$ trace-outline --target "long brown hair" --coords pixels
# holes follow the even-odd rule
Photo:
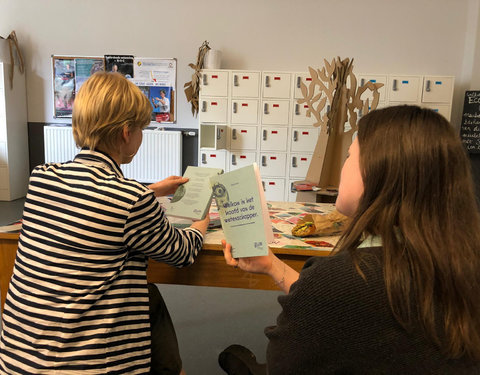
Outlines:
[[[382,239],[385,284],[391,308],[396,319],[407,329],[419,324],[430,338],[441,347],[448,358],[466,357],[480,360],[480,219],[475,199],[469,160],[457,134],[447,120],[432,110],[411,106],[396,106],[373,111],[359,121],[358,137],[364,192],[352,222],[339,243],[339,251],[350,251],[358,268],[360,260],[356,247],[366,235],[379,235]]]

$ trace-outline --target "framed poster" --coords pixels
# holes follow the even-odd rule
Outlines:
[[[54,117],[56,118],[71,117],[72,113],[73,103],[75,95],[75,60],[71,57],[53,57],[53,90],[54,112]]]

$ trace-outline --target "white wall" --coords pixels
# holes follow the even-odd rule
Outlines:
[[[204,40],[208,40],[213,48],[221,50],[223,55],[222,68],[241,69],[305,71],[308,66],[322,67],[324,58],[330,60],[337,56],[355,58],[355,72],[374,73],[398,73],[456,75],[456,85],[452,122],[459,123],[464,90],[470,88],[475,62],[480,62],[480,52],[477,47],[479,0],[350,0],[334,1],[302,0],[207,0],[201,1],[111,0],[29,0],[0,0],[0,35],[6,36],[12,29],[16,31],[27,60],[28,118],[30,122],[53,122],[51,90],[51,54],[81,55],[128,54],[146,57],[176,57],[178,61],[177,87],[178,95],[178,125],[184,127],[197,127],[197,121],[191,114],[190,108],[182,91],[184,83],[190,80],[192,71],[187,64],[195,62],[198,48]],[[480,83],[480,74],[475,75]]]

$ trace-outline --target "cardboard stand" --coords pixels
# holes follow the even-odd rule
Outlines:
[[[298,104],[308,104],[307,117],[314,116],[317,121],[312,125],[320,128],[319,135],[305,181],[294,182],[294,186],[308,184],[317,187],[310,191],[297,191],[297,201],[325,202],[335,198],[340,180],[340,173],[350,145],[357,130],[357,119],[377,107],[379,100],[379,94],[378,90],[384,84],[369,82],[358,88],[356,77],[353,73],[353,59],[346,58],[342,60],[338,57],[330,63],[324,59],[325,66],[320,70],[309,67],[311,80],[308,86],[301,82],[302,98],[298,100]],[[361,99],[367,90],[371,91],[371,98]]]

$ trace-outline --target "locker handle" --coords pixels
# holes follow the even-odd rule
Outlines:
[[[266,160],[266,156],[262,156],[262,160],[261,158],[262,162],[261,163],[263,167],[266,167],[267,165]]]
[[[296,141],[294,142],[298,141],[298,131],[294,131],[293,136],[293,141]]]
[[[361,80],[360,86],[364,86],[365,82],[365,80],[363,77]]]
[[[297,191],[295,187],[294,188],[294,184],[292,181],[291,186],[290,190],[291,192],[292,193],[296,193]]]
[[[237,113],[238,104],[237,102],[233,102],[233,113]]]
[[[297,78],[297,88],[299,88],[300,90],[301,86],[301,78],[299,75]]]
[[[397,81],[395,78],[393,81],[393,88],[392,86],[393,91],[397,91],[398,89],[397,85]]]
[[[295,107],[295,115],[300,115],[299,104],[296,104]]]
[[[239,86],[238,75],[234,75],[234,86]]]
[[[207,163],[206,158],[206,154],[204,153],[202,153],[202,157],[201,158],[202,164],[206,164]]]
[[[206,101],[202,101],[202,112],[206,112],[207,108],[207,104]]]
[[[268,107],[268,103],[264,103],[264,114],[268,115],[269,114]]]
[[[266,182],[262,181],[262,186],[264,191],[266,191],[265,187],[265,183]]]
[[[296,168],[297,166],[297,157],[292,157],[292,167]]]
[[[236,164],[236,159],[235,155],[232,155],[232,165],[236,165],[237,163]]]
[[[428,80],[426,82],[426,92],[430,92],[431,90],[431,82],[432,81]]]
[[[269,88],[270,86],[270,78],[271,77],[267,76],[265,78],[265,87]]]
[[[236,129],[232,129],[232,139],[235,140],[237,139]]]
[[[217,140],[220,140],[221,138],[221,132],[220,128],[217,128]]]
[[[203,74],[203,84],[204,86],[208,85],[207,76],[206,74]]]
[[[266,141],[267,139],[267,130],[263,130],[263,140]]]

